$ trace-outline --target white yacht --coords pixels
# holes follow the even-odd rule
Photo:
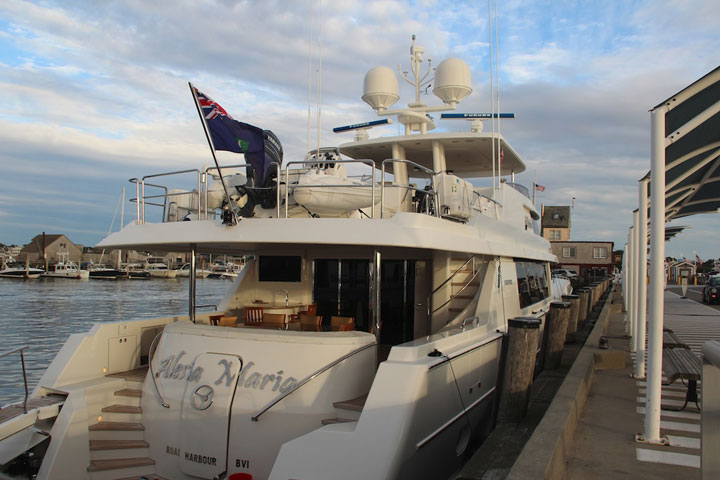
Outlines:
[[[182,214],[154,223],[145,221],[145,209],[158,199],[137,198],[137,221],[104,239],[100,247],[153,251],[187,252],[192,266],[197,254],[248,255],[246,264],[214,314],[196,313],[192,267],[187,316],[97,324],[87,333],[72,335],[44,374],[30,399],[38,401],[51,395],[64,401],[56,417],[24,422],[44,434],[35,450],[37,479],[73,478],[258,479],[449,479],[495,426],[509,319],[521,316],[543,317],[551,300],[549,243],[538,234],[538,214],[525,189],[505,179],[526,169],[515,150],[496,133],[482,131],[477,119],[466,132],[437,132],[429,113],[450,110],[471,93],[469,68],[460,59],[448,59],[436,66],[433,91],[445,104],[431,107],[420,102],[422,49],[413,43],[411,55],[416,97],[407,108],[389,110],[398,99],[397,77],[389,67],[373,68],[365,77],[363,98],[381,117],[392,116],[405,128],[401,136],[370,138],[367,129],[386,120],[348,126],[358,132],[355,140],[333,149],[317,150],[304,160],[286,162],[271,155],[270,182],[232,186],[229,199],[205,194],[220,191],[205,168],[193,182]],[[18,448],[0,439],[6,457],[27,460],[28,441]],[[367,168],[366,181],[348,182],[337,168]],[[344,189],[366,189],[363,201],[343,203],[336,200]],[[332,189],[327,208],[307,208],[322,200],[323,187]],[[321,172],[339,177],[337,182],[311,182]],[[468,180],[484,178],[489,186],[477,188]]]
[[[144,269],[149,274],[151,278],[176,278],[178,274],[178,270],[171,269],[161,259],[157,258],[149,257],[145,264]]]
[[[176,272],[176,277],[189,278],[190,276],[190,264],[183,264]],[[203,269],[196,267],[195,274],[196,278],[207,278],[211,271],[209,270]]]

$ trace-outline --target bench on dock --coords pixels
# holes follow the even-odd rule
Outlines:
[[[673,383],[678,379],[687,380],[688,382],[685,401],[682,407],[676,409],[667,407],[661,407],[665,410],[673,410],[677,411],[685,409],[689,401],[694,402],[699,410],[697,391],[697,381],[701,379],[702,365],[700,359],[687,348],[663,348],[663,372],[667,379],[666,385]]]
[[[689,349],[689,346],[684,343],[680,338],[671,331],[663,331],[663,348],[680,348]]]

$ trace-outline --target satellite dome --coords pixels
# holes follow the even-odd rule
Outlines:
[[[398,90],[398,82],[395,74],[392,69],[384,66],[377,66],[366,73],[364,80],[364,92],[362,99],[375,110],[384,110],[388,108],[398,101],[399,97]]]
[[[459,102],[465,98],[472,92],[471,83],[471,77],[469,68],[465,62],[458,58],[448,58],[441,62],[436,69],[434,78],[435,86],[432,92],[445,103],[453,105]]]

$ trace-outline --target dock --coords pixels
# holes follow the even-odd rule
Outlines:
[[[680,411],[661,410],[661,433],[669,439],[669,446],[636,443],[635,436],[643,431],[645,408],[645,380],[633,378],[634,355],[628,330],[627,313],[623,311],[622,289],[617,286],[611,290],[593,325],[579,331],[577,344],[566,344],[560,369],[542,373],[534,380],[528,414],[522,421],[515,423],[501,423],[467,463],[457,478],[461,480],[593,479],[644,478],[673,479],[701,479],[701,414],[693,402]],[[687,298],[681,296],[680,288],[670,285],[664,293],[664,327],[670,329],[700,359],[702,345],[709,340],[720,340],[720,310],[700,303],[699,287],[690,288]],[[679,408],[684,403],[687,387],[680,380],[662,387],[662,407]],[[608,349],[598,348],[602,336],[608,340]]]

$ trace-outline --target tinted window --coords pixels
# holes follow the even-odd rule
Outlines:
[[[708,283],[711,285],[716,286],[720,285],[720,277],[711,277]]]
[[[520,307],[523,308],[541,301],[549,296],[549,291],[546,270],[546,264],[541,262],[522,260],[515,260],[518,283],[518,290],[520,302]]]
[[[302,264],[300,256],[259,256],[259,281],[264,282],[301,282],[301,266]]]

